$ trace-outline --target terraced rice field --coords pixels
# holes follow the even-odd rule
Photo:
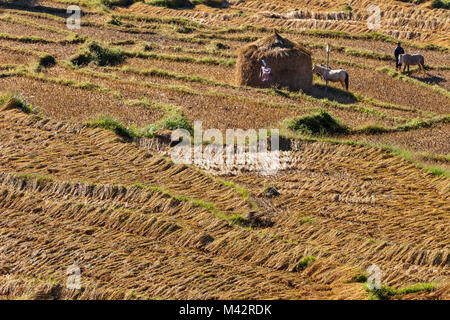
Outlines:
[[[116,7],[106,10],[95,1],[74,1],[82,10],[81,29],[67,29],[67,1],[43,0],[31,6],[28,1],[0,1],[0,91],[2,95],[0,111],[0,299],[362,299],[381,297],[365,288],[368,266],[377,265],[382,271],[382,284],[392,289],[391,299],[450,299],[450,124],[450,73],[447,11],[395,1],[380,2],[386,21],[378,35],[370,34],[365,25],[367,1],[352,1],[352,14],[344,10],[346,2],[301,1],[303,9],[295,1],[229,1],[230,7],[221,9],[199,5],[192,9],[173,10],[138,2],[128,7]],[[307,92],[237,86],[235,81],[236,49],[272,33],[275,27],[288,39],[300,42],[311,50],[314,65],[325,62],[325,44],[331,44],[331,67],[346,69],[350,75],[349,93],[332,83],[326,92],[324,81],[315,76],[313,88]],[[203,129],[279,129],[282,137],[281,168],[274,176],[262,175],[256,167],[237,164],[230,167],[205,161],[190,165],[175,164],[170,158],[172,147],[168,136],[175,126],[191,127],[197,121],[203,121]],[[313,113],[324,109],[348,129],[343,133],[314,135],[290,129],[289,120]],[[393,56],[395,38],[403,39],[405,50],[425,55],[426,75],[414,70],[408,76],[395,72]],[[94,43],[117,54],[115,63],[74,63],[76,54],[91,49]],[[81,289],[67,288],[67,268],[74,264],[81,268]],[[106,118],[118,127],[100,125]]]

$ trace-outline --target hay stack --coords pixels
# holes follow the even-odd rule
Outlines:
[[[238,84],[256,87],[264,87],[264,83],[259,78],[259,74],[262,64],[261,59],[264,59],[273,72],[273,83],[281,87],[287,87],[292,90],[307,89],[311,88],[312,84],[312,68],[311,53],[301,45],[292,42],[282,37],[276,31],[273,35],[259,40],[242,48],[238,52],[236,79]]]

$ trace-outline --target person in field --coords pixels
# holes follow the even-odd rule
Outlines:
[[[401,47],[401,43],[399,42],[398,41],[396,49],[394,50],[394,54],[396,62],[396,70],[399,71],[397,70],[401,69],[402,64],[401,63],[399,60],[399,57],[400,55],[405,53],[404,49]]]
[[[271,87],[272,77],[272,69],[268,67],[265,61],[266,60],[262,60],[263,65],[261,68],[259,77],[262,82],[266,84],[267,84],[268,87]]]

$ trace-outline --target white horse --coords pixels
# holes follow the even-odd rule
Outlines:
[[[315,72],[325,80],[328,86],[328,81],[335,82],[341,82],[342,87],[348,90],[349,82],[349,74],[345,71],[340,69],[338,70],[333,70],[322,65],[320,66],[316,65],[312,70],[313,74]]]
[[[412,54],[414,55],[406,54],[401,54],[399,57],[399,63],[403,64],[403,72],[404,74],[407,66],[408,70],[408,74],[410,71],[410,65],[418,65],[419,67],[419,71],[422,70],[422,72],[425,72],[424,59],[423,55],[417,54]]]

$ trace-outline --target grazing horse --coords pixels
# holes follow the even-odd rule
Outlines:
[[[320,66],[316,65],[312,70],[313,74],[315,72],[325,80],[328,86],[328,81],[335,82],[341,82],[342,87],[348,90],[349,82],[349,76],[347,72],[343,70],[333,70],[322,65]]]
[[[411,55],[409,54],[401,54],[399,57],[399,63],[404,64],[403,71],[404,74],[406,67],[408,68],[408,74],[410,71],[410,65],[419,65],[419,70],[421,70],[425,73],[424,58],[422,55],[418,54]]]

